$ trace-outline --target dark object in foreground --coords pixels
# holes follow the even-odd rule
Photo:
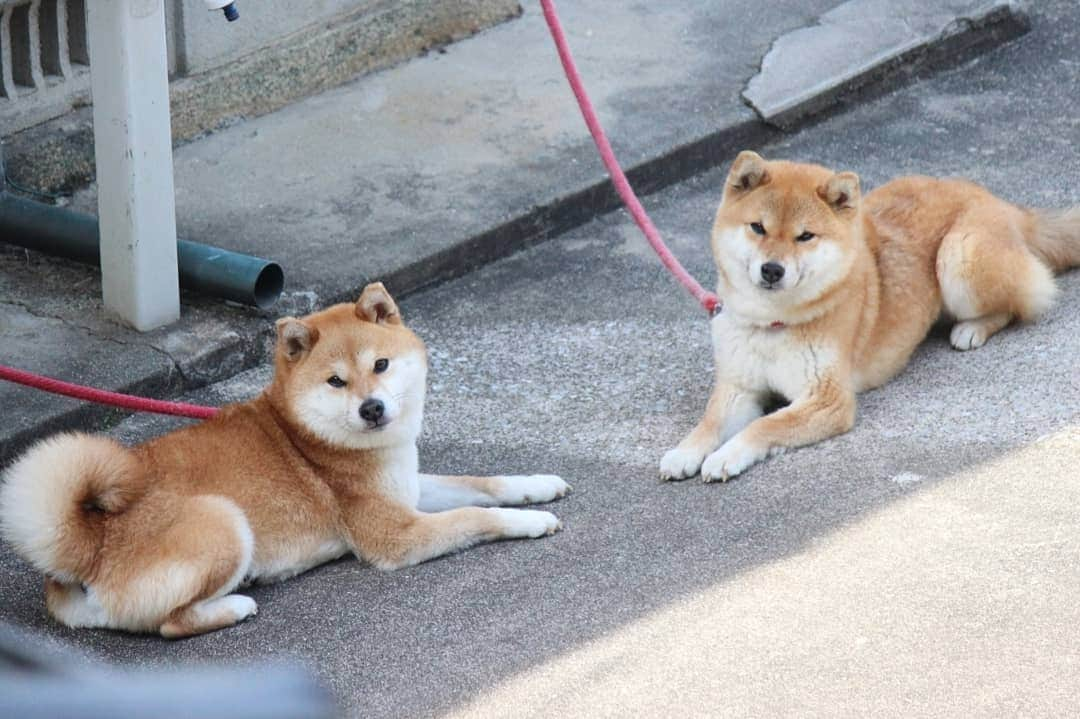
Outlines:
[[[122,719],[151,716],[160,719],[187,717],[242,719],[323,719],[337,715],[329,695],[302,670],[283,666],[236,668],[210,668],[161,672],[125,672],[115,669],[100,669],[85,661],[53,651],[42,650],[40,637],[0,624],[0,716],[24,719]]]

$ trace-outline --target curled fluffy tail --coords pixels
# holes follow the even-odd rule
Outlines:
[[[1058,210],[1038,209],[1033,211],[1035,221],[1033,231],[1027,239],[1028,247],[1056,273],[1075,267],[1080,266],[1080,206],[1068,209]]]
[[[83,434],[61,434],[42,441],[32,447],[4,473],[0,491],[0,535],[11,544],[18,554],[41,571],[65,583],[86,580],[99,550],[109,516],[123,511],[142,494],[145,484],[139,461],[129,450],[111,439]]]

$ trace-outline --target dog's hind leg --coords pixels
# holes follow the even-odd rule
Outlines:
[[[957,320],[950,335],[951,344],[960,351],[979,348],[994,334],[1018,318],[1025,321],[1035,319],[1052,305],[1056,290],[1051,270],[1028,249],[1013,217],[1006,208],[961,217],[945,237],[937,253],[936,268],[945,310]]]
[[[173,612],[160,628],[161,636],[168,638],[180,638],[199,634],[231,626],[257,613],[257,606],[255,601],[249,597],[237,594],[230,594],[223,596],[195,602]]]
[[[134,508],[127,516],[128,532],[122,526],[103,552],[102,567],[89,589],[104,608],[110,628],[157,632],[166,637],[187,636],[231,625],[255,612],[254,601],[231,594],[249,571],[254,552],[254,537],[245,515],[233,501],[221,496],[206,495],[186,497],[156,495]]]
[[[480,477],[474,476],[449,476],[421,474],[418,509],[423,512],[437,512],[459,507],[474,506],[484,507],[529,504],[549,502],[565,495],[570,490],[566,482],[554,475],[519,475]]]
[[[159,628],[160,635],[169,639],[195,635],[231,626],[257,613],[257,606],[254,600],[242,595],[230,594],[242,581],[250,568],[254,550],[254,537],[244,514],[230,499],[217,496],[200,496],[192,499],[189,503],[200,502],[203,515],[201,523],[204,527],[196,541],[204,546],[189,548],[194,560],[202,565],[201,590],[191,601],[173,610]]]
[[[697,474],[705,458],[725,442],[763,414],[762,399],[732,385],[718,381],[713,391],[702,419],[677,447],[667,452],[661,460],[660,473],[662,480],[677,480],[686,479]]]

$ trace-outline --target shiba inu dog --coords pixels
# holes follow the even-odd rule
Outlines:
[[[1014,320],[1034,320],[1052,304],[1056,291],[1053,274],[1080,264],[1080,210],[1032,210],[1016,206],[967,181],[908,176],[888,183],[861,198],[858,176],[813,165],[767,160],[750,151],[739,154],[727,178],[711,237],[723,310],[711,322],[717,377],[703,418],[687,437],[661,459],[660,477],[677,481],[700,473],[706,482],[731,478],[771,454],[847,432],[855,421],[856,393],[883,384],[899,372],[940,315],[952,319],[951,344],[958,350],[973,350]],[[779,399],[788,405],[764,416],[763,408]]]
[[[261,395],[248,402],[225,407],[213,418],[129,449],[108,438],[68,433],[39,442],[6,471],[0,491],[0,531],[17,553],[46,575],[45,592],[49,613],[69,627],[102,627],[183,637],[230,626],[257,612],[254,600],[233,592],[244,583],[278,581],[350,552],[384,570],[411,565],[487,540],[547,536],[561,527],[551,512],[496,507],[551,501],[566,494],[569,486],[555,475],[456,477],[418,474],[416,440],[421,428],[427,366],[423,341],[403,325],[398,308],[381,284],[367,285],[356,304],[341,304],[300,319],[278,320],[274,378]]]

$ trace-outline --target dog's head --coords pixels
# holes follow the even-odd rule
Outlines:
[[[428,357],[423,342],[403,324],[397,305],[380,282],[366,286],[356,304],[340,304],[299,319],[288,316],[278,321],[274,387],[292,418],[311,434],[332,445],[351,448],[375,448],[415,440],[421,429]]]
[[[778,161],[768,162],[754,152],[744,151],[737,157],[729,173],[712,232],[712,247],[726,304],[760,320],[780,320],[800,314],[799,310],[817,302],[849,274],[859,246],[863,243],[860,210],[860,185],[858,176],[850,172],[837,173],[820,166]]]

